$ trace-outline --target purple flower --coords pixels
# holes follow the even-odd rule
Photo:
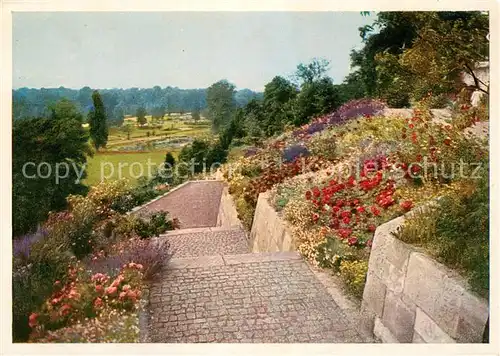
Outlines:
[[[25,235],[20,237],[13,240],[13,257],[19,259],[26,262],[29,258],[32,245],[38,241],[39,241],[46,237],[48,233],[46,229],[40,228],[34,233]]]
[[[284,149],[283,154],[283,158],[284,162],[289,163],[295,161],[297,158],[309,156],[310,153],[306,147],[299,145],[294,145]]]
[[[386,106],[383,102],[376,100],[366,98],[362,99],[354,100],[350,101],[341,106],[338,110],[333,113],[328,115],[328,125],[335,125],[342,124],[352,119],[355,119],[361,117],[370,117],[376,115],[382,111]]]
[[[387,106],[382,102],[377,100],[364,98],[364,99],[353,100],[346,103],[334,112],[315,119],[314,121],[294,131],[293,134],[295,137],[303,135],[311,135],[317,132],[321,132],[329,126],[334,125],[339,125],[347,122],[347,121],[361,117],[370,117],[379,114]]]
[[[251,148],[247,148],[244,153],[244,157],[250,157],[255,155],[256,153],[257,155],[258,149],[254,147],[249,147]]]

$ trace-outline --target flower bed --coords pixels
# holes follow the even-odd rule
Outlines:
[[[154,277],[171,256],[167,246],[149,238],[177,227],[176,220],[169,218],[167,212],[158,212],[151,216],[141,217],[119,213],[112,209],[128,190],[125,184],[119,182],[102,183],[92,188],[86,197],[78,196],[68,196],[68,210],[51,214],[38,233],[14,240],[13,286],[14,340],[35,342],[81,340],[89,342],[116,341],[137,342],[136,321],[145,282]],[[119,337],[116,330],[106,323],[114,324],[123,322],[130,328]],[[76,332],[86,326],[91,328],[84,333]]]
[[[414,110],[412,117],[386,116],[379,114],[375,116],[354,117],[334,125],[325,125],[311,135],[307,130],[326,119],[318,120],[294,133],[282,135],[279,140],[272,141],[267,151],[259,152],[255,161],[244,158],[239,175],[228,178],[239,209],[240,216],[244,216],[247,224],[251,223],[257,195],[270,188],[270,202],[284,217],[289,224],[300,252],[314,263],[326,268],[330,268],[342,277],[348,290],[357,297],[361,297],[365,279],[373,234],[378,226],[411,210],[415,207],[438,197],[464,196],[479,183],[474,175],[487,176],[488,148],[481,140],[464,134],[464,127],[477,121],[478,110],[459,106],[452,112],[451,121],[435,120],[423,100]],[[268,163],[258,167],[258,158],[266,155],[279,158],[280,154],[294,152],[305,153],[304,149],[293,148],[299,145],[307,149],[307,160],[320,159],[321,163],[313,174],[301,171],[289,172],[285,162],[285,169],[280,170]],[[488,250],[487,241],[482,240],[480,248]],[[241,197],[246,197],[246,205],[241,203]],[[320,155],[328,151],[327,159]],[[482,211],[482,219],[488,219]],[[478,171],[476,163],[482,164]]]

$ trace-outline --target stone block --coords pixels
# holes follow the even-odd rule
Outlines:
[[[438,268],[436,268],[436,264],[433,260],[421,253],[414,252],[410,255],[404,288],[404,294],[429,315],[434,316],[436,313],[436,304],[443,294],[445,278],[446,274]]]
[[[419,332],[414,331],[414,333],[412,343],[426,343],[424,339],[417,333]]]
[[[473,343],[482,342],[484,330],[489,316],[489,309],[487,301],[474,295],[467,291],[462,296],[459,310],[459,314],[456,333],[456,338],[458,342],[465,343]]]
[[[380,319],[380,318],[376,317],[374,321],[374,325],[373,332],[376,338],[377,337],[381,342],[386,343],[398,343],[400,342],[392,332],[386,327],[384,325]]]
[[[363,297],[363,303],[366,308],[371,311],[381,318],[383,314],[384,305],[386,294],[386,286],[373,272],[369,271],[367,277],[366,283],[364,288]]]
[[[397,293],[401,293],[404,287],[406,271],[408,266],[408,260],[412,250],[410,246],[396,239],[391,234],[404,220],[400,217],[378,227],[376,231],[370,256],[369,269],[386,285],[387,289]]]
[[[449,336],[446,332],[441,329],[435,321],[430,318],[427,314],[417,307],[416,311],[415,324],[414,328],[417,335],[426,343],[455,343],[455,340]]]
[[[408,343],[412,342],[413,338],[414,325],[415,321],[415,305],[407,305],[401,300],[400,295],[397,295],[389,291],[387,291],[384,305],[382,321],[385,327],[387,327],[398,340],[399,342]]]

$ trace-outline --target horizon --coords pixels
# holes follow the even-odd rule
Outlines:
[[[238,90],[245,89],[262,92],[265,85],[275,76],[291,77],[299,63],[306,63],[315,58],[324,58],[330,61],[329,75],[336,84],[340,84],[351,70],[349,54],[352,49],[361,47],[362,43],[358,28],[374,21],[375,15],[362,16],[359,12],[194,12],[94,13],[21,12],[13,14],[13,89],[29,88],[34,89],[63,87],[76,90],[87,86],[98,90],[113,89],[165,87],[184,89],[204,89],[223,78],[236,85]]]

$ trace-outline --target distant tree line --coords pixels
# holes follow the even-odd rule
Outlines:
[[[106,117],[110,123],[121,124],[125,115],[135,115],[139,108],[143,108],[149,113],[155,116],[171,112],[188,112],[205,110],[207,106],[206,97],[206,89],[181,89],[174,87],[163,88],[157,86],[146,89],[132,88],[128,89],[105,89],[99,90],[105,110]],[[13,120],[31,117],[45,117],[50,114],[49,107],[54,105],[63,98],[73,102],[81,114],[86,116],[93,106],[92,94],[94,90],[89,87],[85,87],[77,90],[61,87],[57,88],[42,89],[24,88],[13,90]],[[235,101],[238,106],[244,106],[251,100],[262,95],[246,88],[235,92]]]

